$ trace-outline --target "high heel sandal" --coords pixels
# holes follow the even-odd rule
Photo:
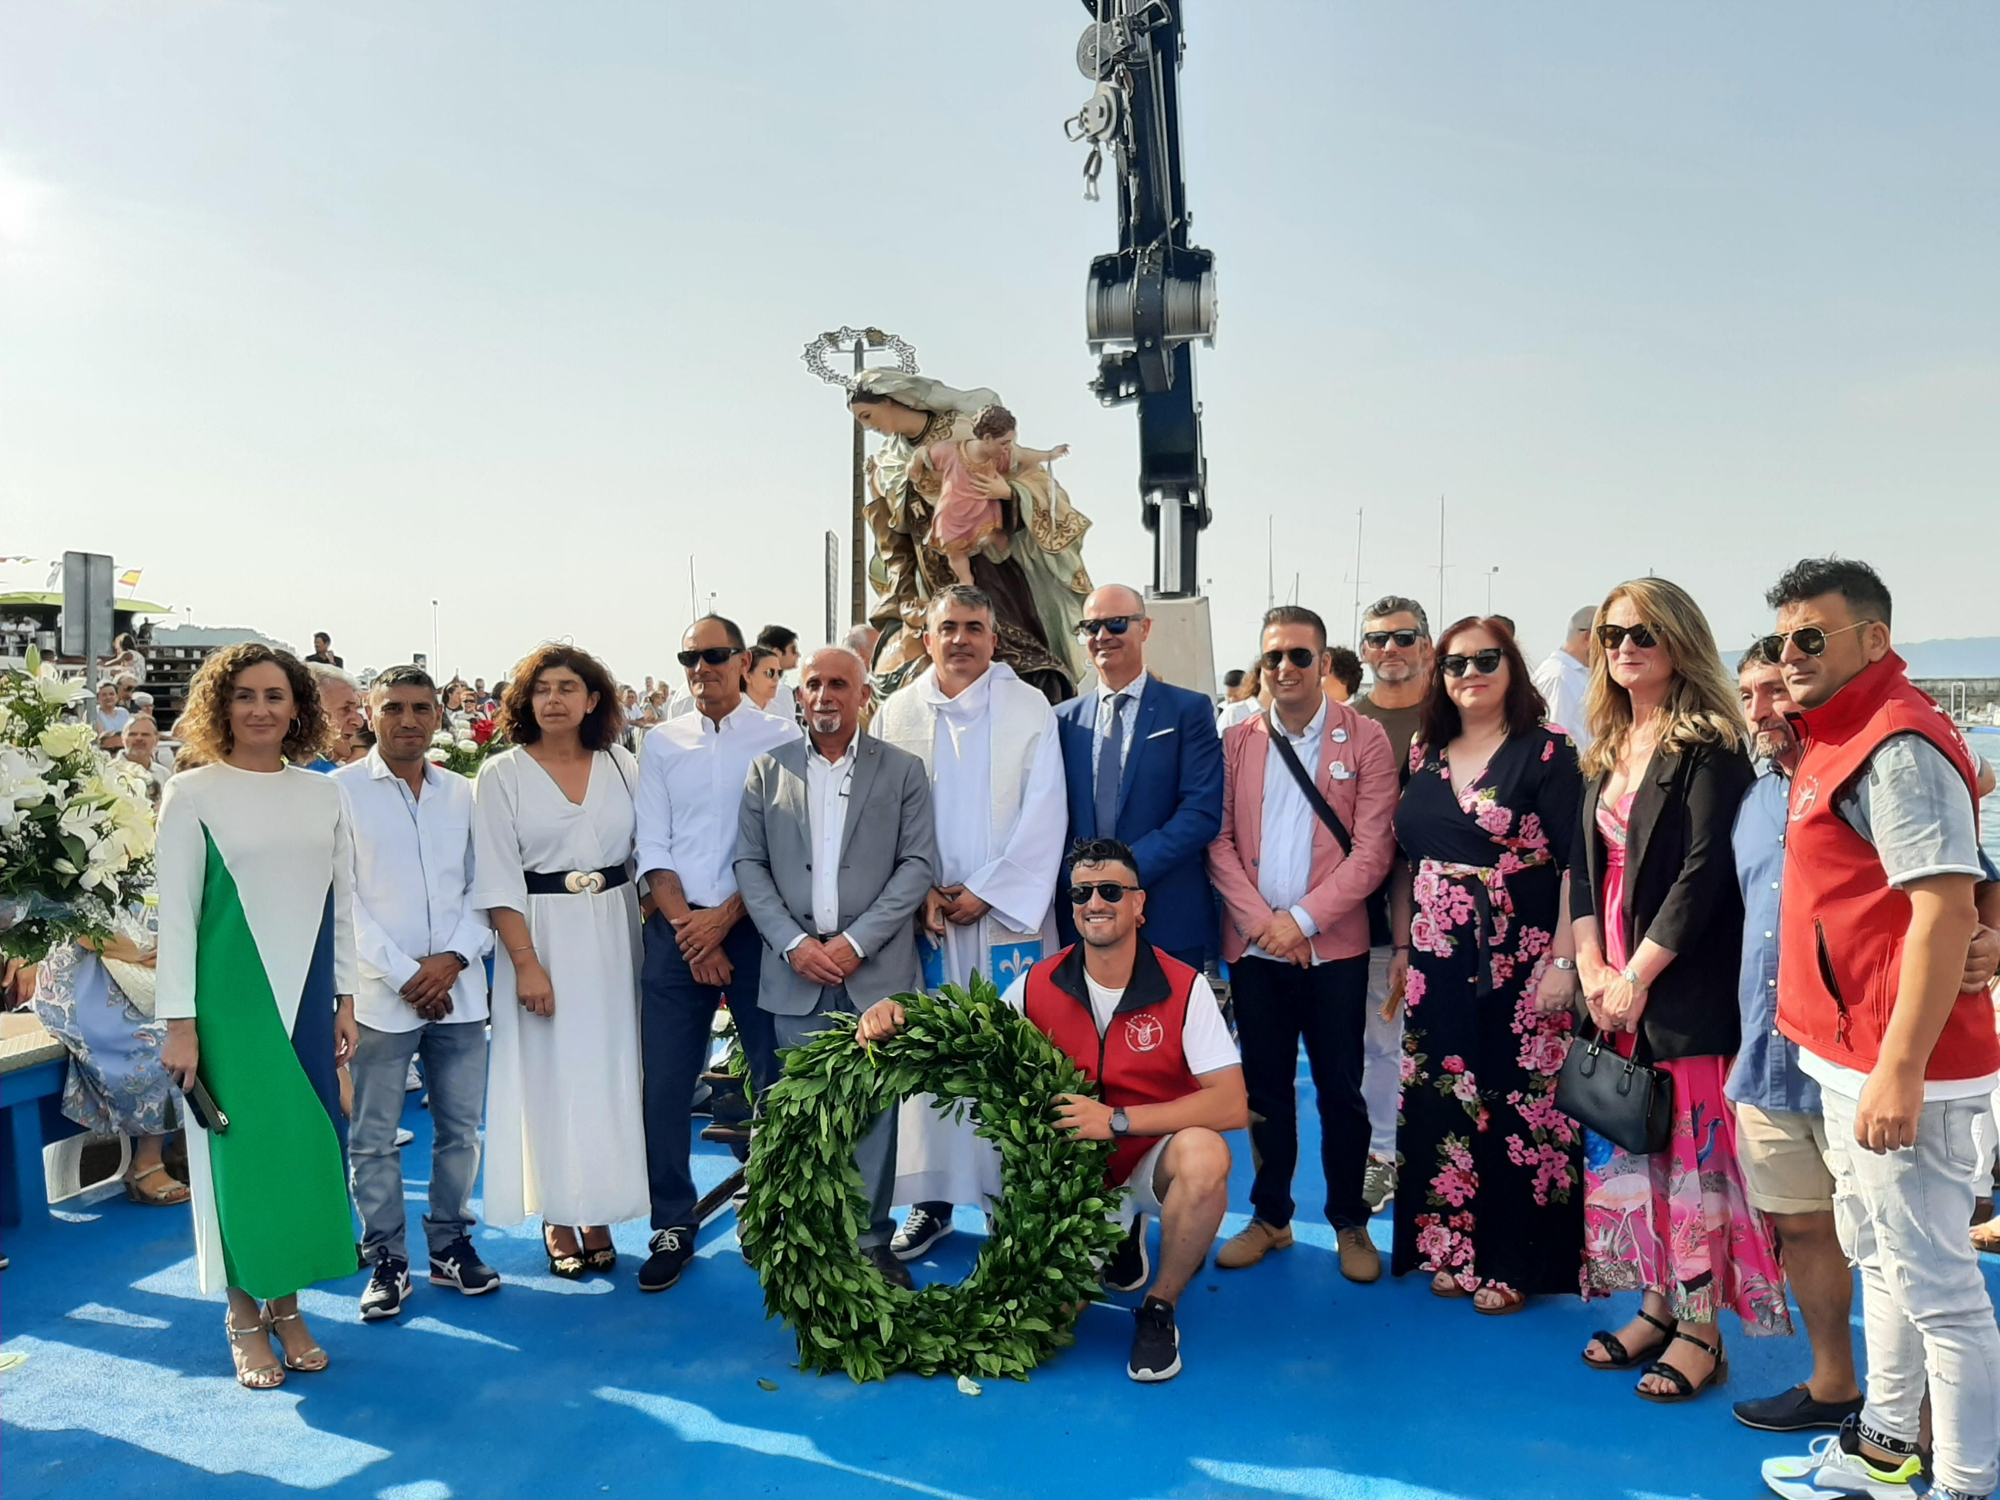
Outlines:
[[[237,1383],[250,1390],[273,1390],[282,1385],[287,1377],[282,1363],[252,1369],[246,1364],[242,1341],[253,1338],[261,1339],[267,1352],[270,1348],[269,1330],[261,1319],[248,1329],[238,1329],[229,1315],[225,1310],[225,1329],[230,1345]]]
[[[285,1367],[290,1370],[302,1373],[320,1373],[328,1368],[331,1360],[324,1350],[315,1343],[300,1355],[293,1356],[279,1337],[279,1351]],[[286,1314],[276,1314],[267,1302],[262,1309],[261,1321],[268,1335],[277,1337],[277,1324],[288,1322],[303,1323],[302,1315],[295,1310]]]
[[[1664,1352],[1677,1332],[1677,1320],[1661,1321],[1641,1308],[1636,1316],[1667,1336],[1656,1346],[1630,1353],[1612,1331],[1598,1330],[1592,1334],[1590,1342],[1601,1344],[1613,1358],[1607,1362],[1591,1359],[1587,1351],[1581,1355],[1584,1363],[1592,1369],[1618,1371],[1632,1368],[1642,1361]]]
[[[580,1280],[586,1274],[587,1266],[582,1253],[559,1253],[550,1240],[550,1226],[545,1224],[543,1230],[544,1247],[548,1260],[550,1274],[561,1279]]]

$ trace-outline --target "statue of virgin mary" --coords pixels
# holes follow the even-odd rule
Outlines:
[[[868,573],[879,599],[869,620],[881,633],[872,667],[878,696],[885,696],[919,675],[927,661],[922,640],[925,612],[935,591],[954,582],[950,559],[929,542],[939,483],[935,468],[911,462],[914,454],[935,444],[968,440],[979,412],[1001,404],[998,394],[984,387],[961,391],[920,375],[880,368],[860,374],[848,396],[854,420],[885,439],[866,464],[868,498],[864,508],[877,548]],[[1000,503],[1002,529],[1010,544],[1000,561],[978,552],[971,555],[972,582],[994,600],[998,658],[1056,703],[1071,696],[1087,665],[1074,631],[1092,586],[1081,556],[1081,540],[1091,521],[1075,509],[1047,466],[1026,465],[1007,472],[1008,497]]]

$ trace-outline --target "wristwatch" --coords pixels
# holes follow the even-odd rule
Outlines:
[[[1123,1108],[1113,1109],[1110,1121],[1110,1127],[1111,1135],[1115,1138],[1123,1138],[1129,1132],[1130,1126],[1129,1117]]]
[[[470,967],[470,962],[464,955],[459,953],[454,950],[450,952],[450,956],[454,958],[458,963],[462,971]]]
[[[1575,972],[1577,967],[1573,959],[1561,956],[1557,956],[1552,959],[1553,968],[1566,972]]]
[[[1635,988],[1644,988],[1644,982],[1633,964],[1628,963],[1621,972],[1621,976],[1627,983]]]

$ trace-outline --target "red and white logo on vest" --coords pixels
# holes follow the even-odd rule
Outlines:
[[[1158,1018],[1148,1013],[1142,1013],[1128,1017],[1125,1022],[1125,1036],[1128,1047],[1136,1053],[1149,1053],[1157,1049],[1165,1040],[1165,1028]]]
[[[1819,792],[1817,778],[1809,775],[1795,781],[1788,820],[1795,822],[1805,817],[1817,803]]]

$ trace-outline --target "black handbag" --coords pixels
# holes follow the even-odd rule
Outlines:
[[[1648,1061],[1650,1052],[1642,1027],[1630,1059],[1622,1057],[1586,1018],[1570,1046],[1558,1078],[1554,1096],[1557,1107],[1581,1124],[1633,1154],[1654,1154],[1667,1148],[1672,1134],[1674,1111],[1673,1078],[1667,1070]]]

